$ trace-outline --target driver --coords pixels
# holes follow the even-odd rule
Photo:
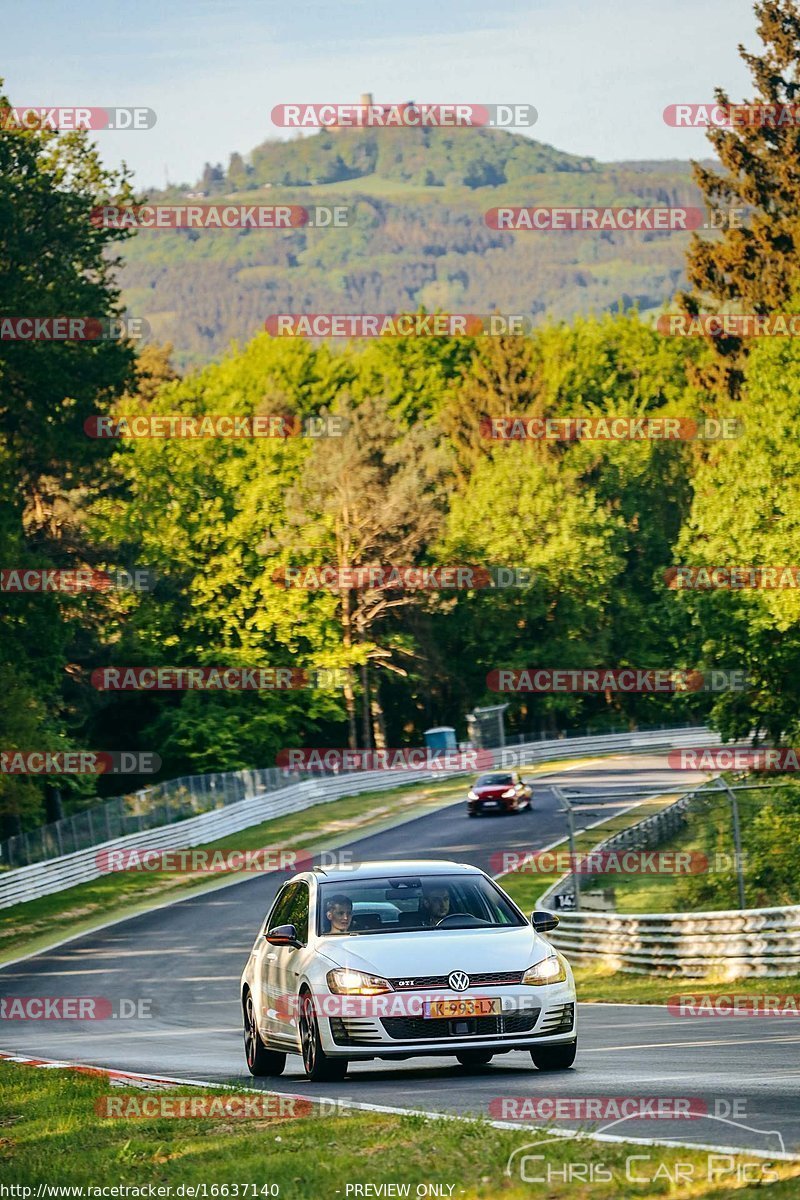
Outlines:
[[[343,894],[338,894],[333,896],[327,901],[325,913],[330,925],[330,933],[337,934],[349,933],[351,928],[353,912],[353,904],[349,897]]]
[[[420,913],[423,924],[430,926],[436,925],[450,912],[450,893],[448,888],[443,886],[434,886],[424,890],[420,906]]]

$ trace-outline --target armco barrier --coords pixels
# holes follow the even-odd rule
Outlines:
[[[379,771],[366,773],[358,772],[308,779],[294,785],[290,782],[278,791],[264,791],[254,796],[173,824],[109,840],[79,851],[0,874],[0,908],[31,900],[98,878],[104,873],[96,862],[100,851],[132,847],[167,849],[185,849],[205,844],[273,818],[348,796],[403,784],[442,778],[442,771],[404,771],[391,774]],[[710,730],[701,727],[542,741],[492,751],[495,765],[511,767],[512,762],[532,764],[548,760],[624,751],[635,752],[714,744],[718,739]]]
[[[679,831],[685,824],[685,815],[691,805],[696,793],[690,792],[684,794],[672,804],[592,846],[592,853],[619,850],[646,850],[661,845],[665,840]],[[573,878],[571,874],[565,874],[540,897],[537,904],[547,908],[553,908],[556,896],[571,895],[573,891]],[[584,881],[579,879],[579,886]]]
[[[800,905],[781,908],[662,914],[614,914],[578,913],[560,914],[561,924],[549,937],[554,946],[565,953],[573,964],[603,963],[619,971],[691,978],[712,975],[727,979],[749,976],[775,977],[796,974],[800,969]]]
[[[730,980],[744,976],[779,977],[800,972],[800,905],[771,908],[680,913],[632,914],[559,911],[560,925],[548,938],[575,965],[603,964],[622,972],[693,978],[715,975]],[[672,805],[594,846],[593,851],[652,848],[678,829],[695,794],[687,794]],[[537,906],[554,909],[556,895],[572,891],[572,877],[566,874],[537,900]]]

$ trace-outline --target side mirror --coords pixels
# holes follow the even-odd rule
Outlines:
[[[554,929],[559,925],[559,917],[555,914],[545,910],[535,910],[531,915],[531,923],[536,933],[545,933]]]
[[[285,924],[271,928],[265,935],[267,941],[271,944],[277,946],[287,946],[300,947],[301,944],[298,938],[296,929],[293,924]]]

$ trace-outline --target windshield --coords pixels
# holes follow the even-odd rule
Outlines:
[[[479,777],[475,785],[476,787],[510,785],[514,782],[512,775],[508,774],[488,774]]]
[[[424,876],[388,876],[320,884],[317,908],[317,931],[320,936],[331,935],[385,934],[445,929],[522,926],[526,923],[497,886],[483,876],[470,874],[448,874]]]

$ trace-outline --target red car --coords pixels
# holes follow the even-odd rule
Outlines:
[[[481,812],[506,814],[532,808],[532,788],[515,772],[491,772],[480,776],[468,794],[468,817],[475,817]]]

